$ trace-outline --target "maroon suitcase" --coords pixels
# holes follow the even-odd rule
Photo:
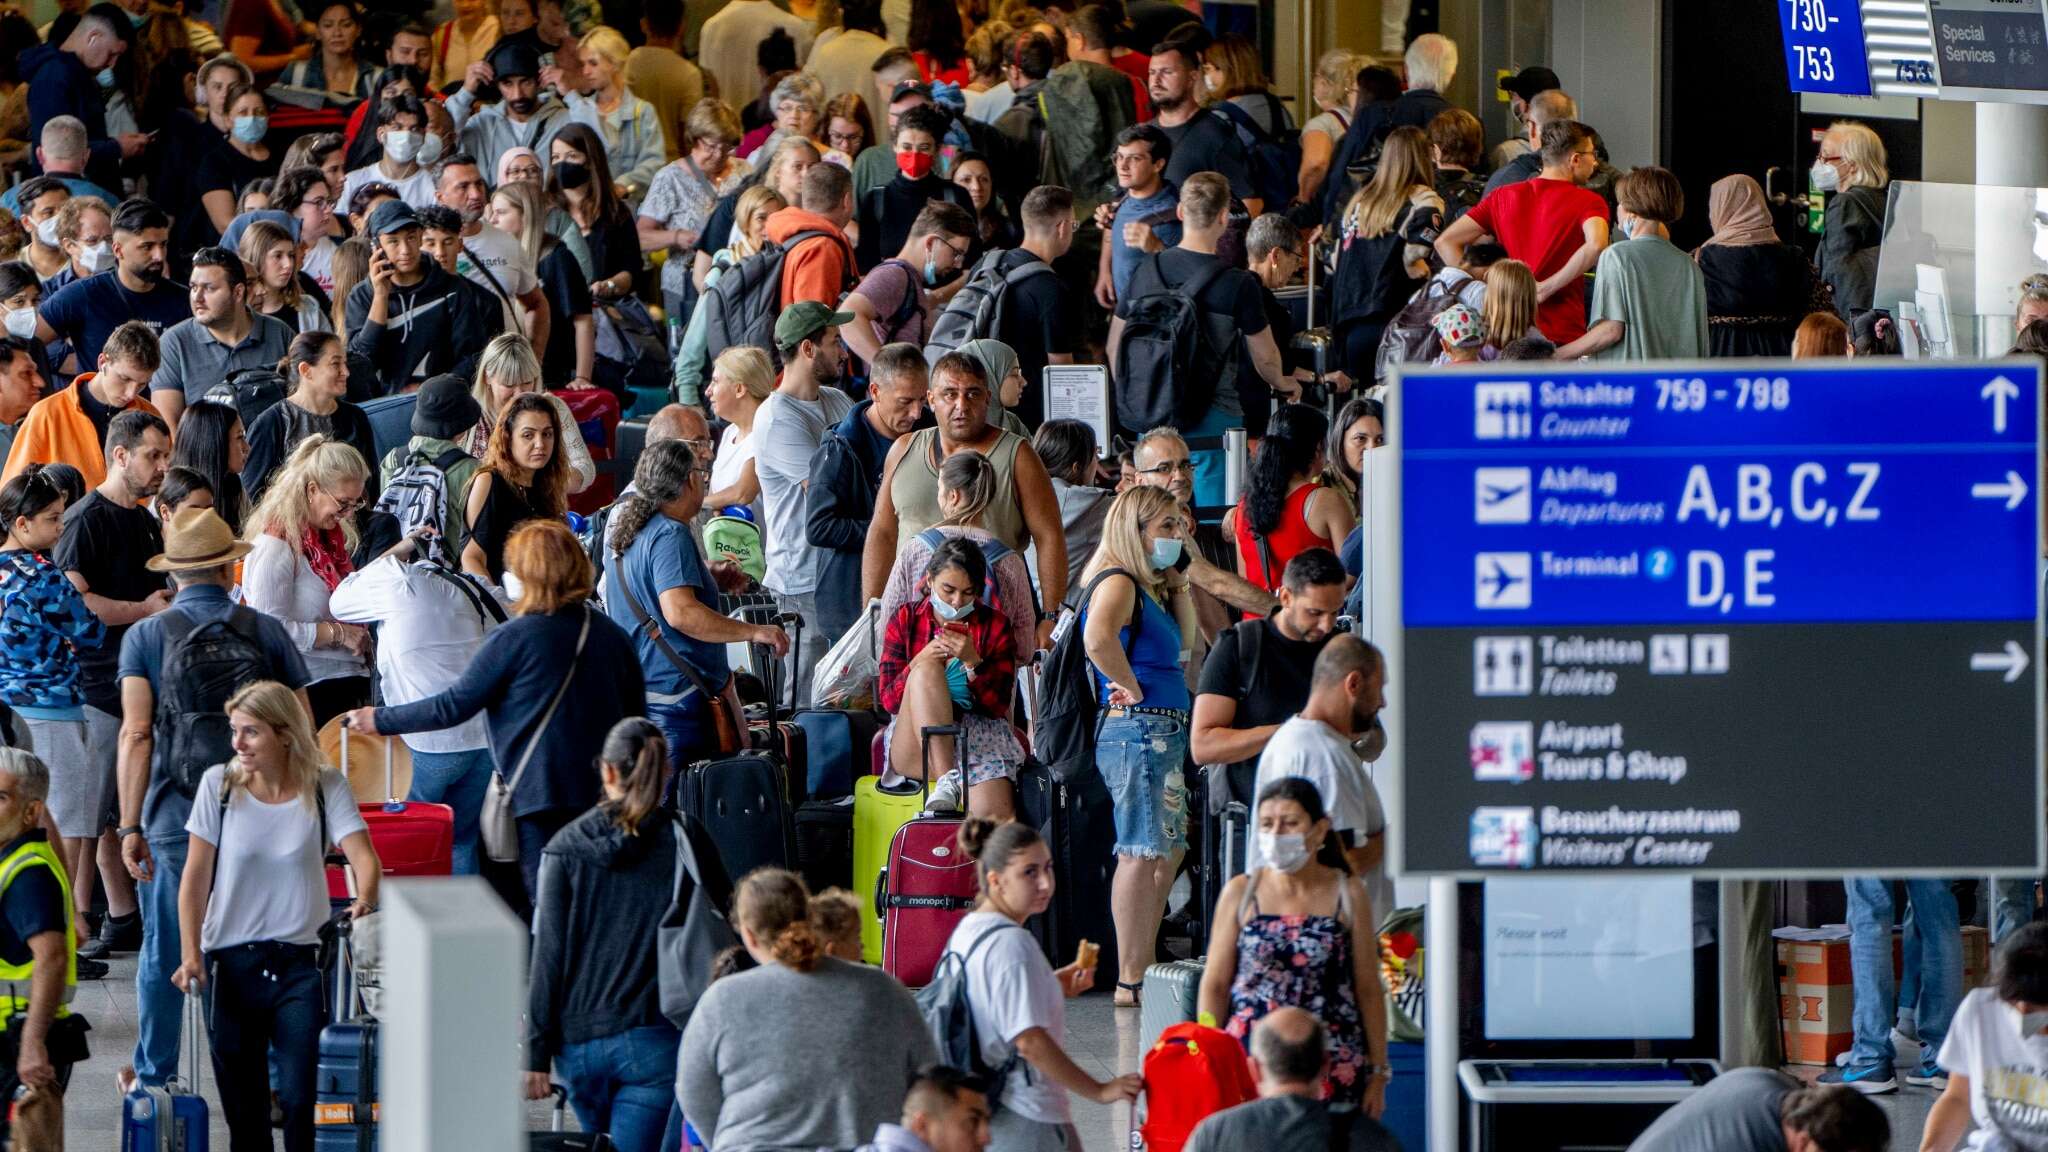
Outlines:
[[[957,838],[962,819],[959,815],[917,816],[899,828],[891,842],[887,862],[877,882],[876,907],[883,924],[883,968],[913,989],[928,984],[954,929],[972,907],[979,893],[977,863],[958,848]],[[925,727],[920,734],[929,778],[929,744],[934,735],[961,736],[958,726]]]
[[[364,805],[359,808],[384,876],[446,876],[452,873],[453,811],[449,805],[398,800],[393,793],[390,743],[386,742],[386,802],[381,805]],[[327,877],[330,900],[346,900],[352,896],[346,866],[330,856]],[[349,728],[345,725],[341,729],[342,774],[346,777],[349,745]]]

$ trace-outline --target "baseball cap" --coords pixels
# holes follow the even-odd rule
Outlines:
[[[402,199],[381,201],[371,212],[367,227],[372,236],[381,236],[406,229],[420,226],[416,211]]]
[[[920,96],[928,100],[932,99],[932,90],[928,85],[922,82],[913,80],[905,80],[899,82],[892,90],[889,103],[893,104],[912,95]]]
[[[831,307],[816,301],[799,301],[782,312],[775,325],[774,334],[777,346],[786,352],[794,349],[803,341],[816,335],[828,327],[843,325],[853,322],[857,317],[851,312],[834,312]]]
[[[1512,76],[1500,80],[1498,88],[1526,100],[1543,91],[1563,88],[1561,82],[1555,71],[1543,66],[1527,66]]]

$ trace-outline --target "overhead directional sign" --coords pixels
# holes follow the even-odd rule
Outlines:
[[[1391,391],[1388,450],[1370,459],[1373,633],[1389,651],[1393,861],[1404,873],[1664,869],[1721,874],[2039,874],[2044,861],[2041,747],[2041,366],[2039,363],[1747,362],[1619,367],[1507,364],[1405,372]]]
[[[1870,78],[1861,13],[1856,0],[1777,0],[1786,57],[1787,74],[1792,91],[1861,96],[1870,94]]]

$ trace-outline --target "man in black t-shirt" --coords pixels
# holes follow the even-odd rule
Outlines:
[[[1151,123],[1165,133],[1172,147],[1166,174],[1167,183],[1184,186],[1186,179],[1201,172],[1215,172],[1227,179],[1230,192],[1244,202],[1254,218],[1264,209],[1250,180],[1247,156],[1233,124],[1225,115],[1203,108],[1195,92],[1202,65],[1198,53],[1179,41],[1156,46],[1148,68],[1148,93],[1156,117]]]
[[[1286,566],[1279,595],[1280,608],[1267,618],[1246,620],[1219,634],[1202,668],[1192,716],[1190,752],[1198,765],[1228,765],[1233,799],[1249,804],[1259,756],[1280,724],[1303,708],[1309,697],[1313,664],[1334,632],[1349,580],[1336,555],[1325,549],[1311,548],[1296,555]]]
[[[1036,429],[1044,420],[1042,369],[1048,364],[1072,364],[1081,338],[1082,324],[1076,299],[1060,276],[1056,273],[1027,275],[1007,292],[996,337],[1015,350],[1026,385],[1014,412],[1027,428]],[[1074,241],[1073,192],[1049,184],[1034,189],[1024,197],[1020,212],[1025,234],[1019,247],[1001,255],[996,268],[1005,275],[1034,259],[1053,267],[1070,249]]]

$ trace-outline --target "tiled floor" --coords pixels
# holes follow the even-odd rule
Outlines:
[[[119,1103],[114,1084],[115,1069],[128,1062],[136,1037],[133,957],[120,957],[107,980],[81,984],[74,1007],[91,1022],[93,1060],[75,1070],[67,1108],[67,1134],[70,1148],[92,1150],[116,1148],[119,1129]],[[1068,1004],[1068,1050],[1083,1067],[1099,1078],[1139,1068],[1137,1011],[1113,1009],[1107,995],[1092,995]],[[1130,1148],[1131,1109],[1128,1105],[1107,1106],[1076,1100],[1074,1116],[1088,1152],[1118,1152]],[[1931,1090],[1907,1088],[1896,1094],[1877,1098],[1893,1121],[1895,1152],[1911,1152],[1918,1147],[1919,1133],[1935,1096]],[[211,1147],[225,1151],[227,1137],[216,1103]],[[547,1111],[540,1105],[530,1105],[530,1126],[536,1129],[547,1127]],[[210,1071],[201,1085],[208,1098],[215,1098]]]

